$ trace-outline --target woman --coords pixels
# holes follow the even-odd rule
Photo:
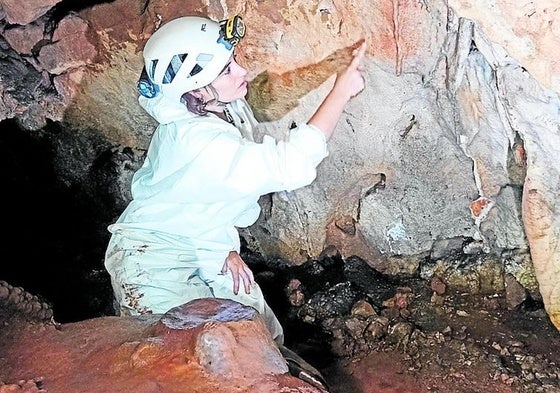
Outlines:
[[[132,200],[115,224],[108,226],[112,236],[106,254],[105,266],[111,275],[114,292],[121,314],[163,313],[174,307],[194,299],[206,297],[228,298],[253,307],[261,313],[274,339],[281,345],[283,338],[282,327],[264,299],[251,271],[239,255],[240,243],[237,227],[245,227],[254,223],[260,214],[259,197],[270,192],[295,189],[310,184],[316,176],[316,167],[328,153],[327,143],[347,102],[365,87],[361,64],[365,51],[365,42],[347,69],[338,75],[333,87],[309,121],[292,130],[287,141],[277,142],[267,136],[262,143],[256,143],[241,135],[249,135],[256,122],[244,98],[247,92],[247,71],[235,61],[234,47],[244,35],[244,26],[240,17],[236,16],[220,23],[202,17],[182,17],[166,23],[150,37],[144,48],[145,76],[139,84],[139,104],[160,123],[153,135],[144,164],[134,175],[132,182]]]

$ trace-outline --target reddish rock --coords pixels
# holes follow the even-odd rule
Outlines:
[[[18,26],[11,28],[5,30],[3,34],[4,37],[11,47],[17,52],[21,54],[30,54],[34,46],[43,39],[43,35],[45,26],[43,22],[38,21],[24,26]]]
[[[412,292],[411,288],[407,287],[399,287],[394,297],[388,299],[383,302],[383,306],[391,308],[402,309],[406,309],[414,299],[414,295]]]
[[[528,292],[517,280],[512,274],[507,273],[504,278],[505,280],[506,300],[508,307],[508,309],[512,310],[518,308],[522,303],[528,299]]]
[[[335,225],[343,232],[348,235],[352,236],[355,235],[356,231],[355,224],[355,220],[350,216],[344,215],[346,216],[341,217],[335,221]]]
[[[74,15],[70,15],[61,21],[58,27],[53,34],[53,43],[42,47],[39,53],[38,59],[41,65],[49,72],[56,75],[63,73],[69,69],[84,66],[92,63],[97,55],[97,49],[88,39],[87,35],[88,25],[86,21]]]
[[[430,287],[436,294],[441,296],[441,295],[445,294],[447,288],[446,284],[438,277],[433,277],[430,282]]]
[[[78,68],[66,72],[53,78],[53,83],[56,89],[64,103],[69,104],[74,96],[76,95],[79,90],[79,85],[83,78],[84,74],[84,69]]]
[[[173,309],[166,314],[140,317],[103,317],[69,324],[25,325],[15,321],[7,322],[0,332],[0,380],[7,384],[0,387],[0,392],[24,391],[73,392],[91,393],[126,392],[146,393],[155,391],[204,393],[211,392],[320,392],[316,388],[290,375],[286,363],[267,330],[261,317],[254,309],[229,300],[217,299],[199,299]]]
[[[6,19],[9,23],[23,25],[30,23],[34,21],[43,15],[55,5],[59,3],[62,0],[28,0],[24,1],[18,0],[1,0],[0,5],[3,10]]]
[[[305,296],[303,292],[301,282],[296,279],[292,279],[288,284],[287,288],[285,290],[289,303],[293,306],[298,307],[302,306],[305,302]]]
[[[370,303],[364,300],[358,300],[353,306],[351,311],[351,315],[359,317],[366,318],[377,315],[376,311]]]
[[[492,201],[490,199],[483,197],[481,197],[471,203],[470,208],[472,215],[477,218],[483,216],[489,209],[492,205]]]

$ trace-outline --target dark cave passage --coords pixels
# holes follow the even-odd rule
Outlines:
[[[109,278],[102,266],[104,247],[108,237],[102,235],[102,228],[109,218],[107,209],[101,209],[94,196],[85,192],[80,185],[62,182],[54,167],[53,130],[31,132],[21,130],[15,121],[7,120],[2,122],[2,131],[0,135],[0,161],[5,177],[4,187],[5,213],[5,234],[2,238],[3,247],[11,257],[0,266],[0,279],[26,290],[42,298],[53,306],[55,320],[62,323],[81,320],[111,313],[111,292]]]

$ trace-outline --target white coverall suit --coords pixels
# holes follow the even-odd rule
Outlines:
[[[242,136],[240,128],[251,129],[256,122],[244,99],[227,105],[236,125],[231,124],[212,114],[199,116],[189,112],[184,104],[174,103],[160,95],[154,98],[139,97],[140,105],[160,123],[153,136],[143,166],[134,174],[131,187],[132,200],[117,221],[108,228],[112,235],[106,253],[105,266],[110,274],[115,298],[123,315],[134,315],[146,313],[164,313],[174,307],[198,298],[211,297],[231,299],[252,307],[261,313],[273,337],[282,342],[283,334],[281,325],[265,301],[258,285],[251,288],[251,294],[246,294],[241,284],[238,295],[233,294],[233,280],[230,273],[222,274],[221,270],[230,251],[240,251],[240,241],[237,227],[251,226],[260,215],[259,197],[270,192],[295,189],[310,184],[316,178],[316,167],[328,153],[325,135],[313,126],[303,124],[292,130],[288,141],[277,141],[266,135],[262,143],[256,143]]]

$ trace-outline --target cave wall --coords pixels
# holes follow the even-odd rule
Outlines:
[[[553,1],[513,5],[505,1],[335,1],[249,2],[239,0],[204,2],[123,1],[73,6],[69,2],[35,1],[23,3],[1,0],[2,31],[0,119],[15,119],[23,129],[36,133],[54,123],[80,138],[87,134],[105,148],[97,154],[79,155],[71,140],[56,149],[58,175],[68,184],[88,183],[92,167],[101,155],[113,157],[113,165],[107,166],[116,213],[129,200],[128,183],[133,170],[140,164],[155,124],[137,106],[135,85],[141,65],[141,47],[160,24],[178,15],[203,14],[218,19],[238,12],[243,15],[249,31],[238,51],[238,61],[251,70],[249,99],[262,123],[259,132],[283,138],[292,123],[306,121],[328,89],[336,71],[345,66],[356,43],[367,37],[367,89],[349,104],[329,145],[331,155],[320,165],[318,178],[311,186],[292,192],[269,195],[262,198],[263,213],[256,225],[241,231],[249,246],[268,257],[281,257],[297,264],[335,249],[344,257],[359,255],[374,268],[388,274],[418,274],[454,282],[459,266],[468,271],[471,291],[500,291],[506,283],[487,272],[510,273],[535,297],[541,298],[553,322],[560,327],[560,264],[558,207],[560,131],[558,89],[558,59],[550,49],[559,46],[558,10]]]

